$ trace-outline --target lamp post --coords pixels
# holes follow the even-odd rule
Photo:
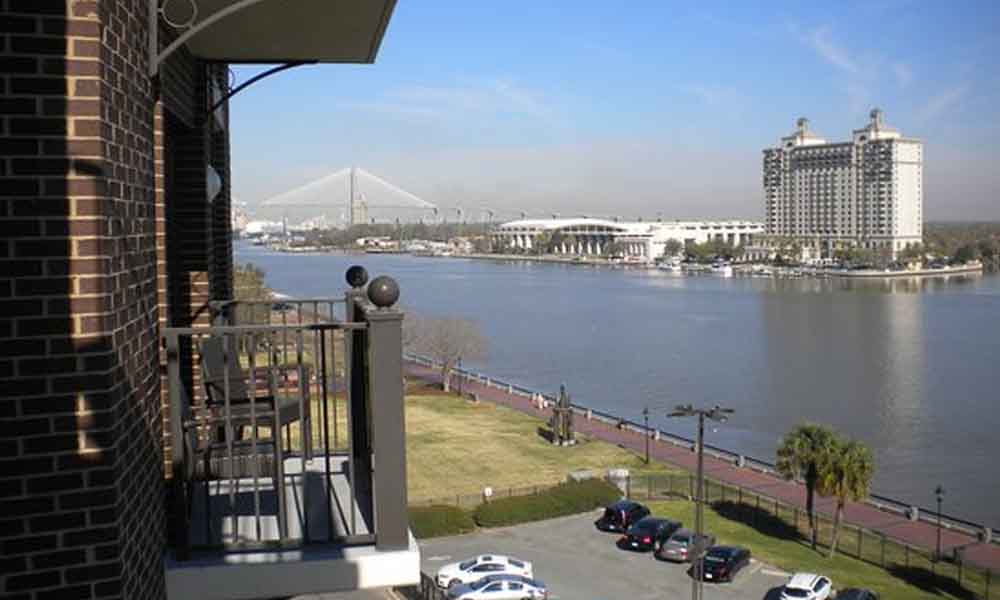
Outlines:
[[[694,548],[696,556],[692,560],[693,571],[692,592],[692,600],[701,600],[702,596],[704,553],[703,520],[704,476],[703,472],[704,422],[706,417],[716,422],[725,422],[734,410],[717,406],[710,409],[695,408],[689,404],[677,406],[674,411],[668,414],[667,418],[696,416],[698,420],[698,431],[696,440],[697,456],[697,480],[695,522],[695,541]]]
[[[642,412],[644,420],[644,428],[645,448],[644,461],[647,466],[650,462],[649,447],[649,406],[644,407]]]
[[[941,519],[941,507],[943,498],[945,491],[941,485],[938,485],[935,490],[937,505],[937,529],[936,552],[937,560],[941,560],[941,528],[942,524]]]

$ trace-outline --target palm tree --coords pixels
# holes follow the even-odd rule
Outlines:
[[[814,508],[814,499],[823,466],[828,460],[828,455],[835,442],[835,434],[829,429],[819,425],[806,423],[799,425],[783,437],[777,451],[776,467],[779,473],[789,480],[804,479],[806,490],[806,507],[812,547],[816,547],[817,532]]]
[[[874,464],[871,451],[863,444],[854,440],[837,439],[821,468],[818,490],[822,495],[836,497],[837,507],[834,522],[834,531],[828,555],[832,558],[836,551],[846,501],[862,501],[868,496],[874,469]]]

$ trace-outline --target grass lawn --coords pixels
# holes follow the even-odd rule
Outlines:
[[[789,572],[814,572],[830,577],[837,589],[852,587],[865,587],[877,591],[884,600],[899,599],[930,599],[934,598],[971,599],[973,595],[953,582],[939,587],[919,570],[897,569],[898,577],[888,570],[849,557],[839,556],[827,558],[825,552],[814,551],[791,525],[766,513],[756,515],[756,526],[749,524],[746,512],[756,510],[747,505],[744,511],[729,503],[730,510],[717,510],[707,505],[704,513],[706,530],[716,536],[719,544],[733,544],[749,548],[755,558]],[[694,503],[683,500],[649,502],[653,514],[681,520],[686,526],[694,526]]]
[[[579,443],[572,447],[555,447],[538,435],[538,428],[545,425],[543,421],[508,408],[484,402],[477,404],[425,388],[422,393],[411,393],[406,400],[407,472],[410,500],[418,502],[436,498],[453,498],[457,495],[478,495],[484,486],[492,486],[501,497],[511,488],[552,484],[564,481],[569,472],[576,469],[592,469],[599,474],[610,467],[625,467],[636,473],[666,473],[669,468],[654,463],[647,468],[641,456],[613,445],[578,435]]]

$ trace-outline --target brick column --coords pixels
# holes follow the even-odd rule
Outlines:
[[[153,86],[146,74],[146,6],[141,1],[9,0],[2,3],[4,67],[0,73],[0,285],[0,454],[0,594],[29,598],[163,598],[162,556],[164,541],[160,439],[153,161]]]

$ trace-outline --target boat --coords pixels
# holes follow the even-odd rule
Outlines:
[[[710,272],[714,275],[725,277],[733,277],[733,270],[732,266],[726,263],[721,262],[717,262],[712,265]]]

